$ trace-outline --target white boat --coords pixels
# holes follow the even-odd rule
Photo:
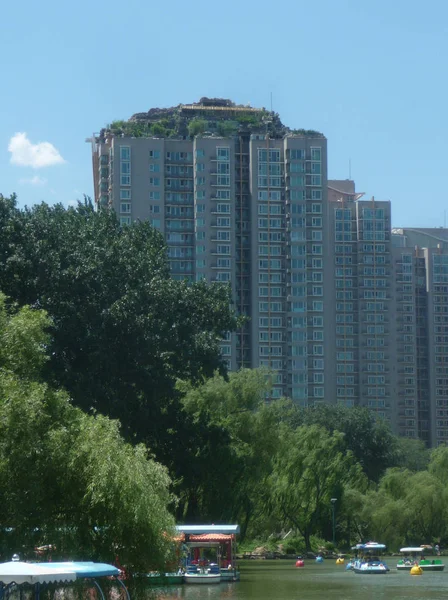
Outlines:
[[[212,569],[204,568],[197,568],[196,571],[189,566],[187,573],[184,574],[184,582],[187,584],[216,584],[220,583],[221,579],[221,573],[216,571]]]
[[[380,559],[377,555],[380,551],[385,550],[386,545],[375,542],[368,542],[364,544],[358,544],[351,549],[355,550],[363,555],[354,561],[352,569],[355,573],[368,575],[369,574],[386,574],[391,571],[384,560]]]
[[[419,547],[405,547],[400,549],[400,553],[404,555],[402,559],[397,562],[397,571],[410,571],[413,566],[418,565],[426,572],[439,571],[444,571],[445,566],[439,556],[429,558],[425,557],[429,554],[431,555],[433,551],[432,547],[424,546]]]

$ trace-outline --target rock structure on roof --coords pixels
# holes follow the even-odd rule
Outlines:
[[[311,130],[297,130],[291,129],[283,124],[278,113],[261,108],[255,108],[249,105],[235,104],[231,99],[202,97],[197,103],[183,104],[168,108],[151,108],[146,112],[135,113],[128,121],[114,121],[100,132],[99,137],[104,139],[108,135],[118,135],[136,137],[162,137],[182,139],[192,138],[197,135],[228,137],[235,135],[258,133],[268,134],[273,138],[281,138],[288,134],[321,137],[321,133]]]

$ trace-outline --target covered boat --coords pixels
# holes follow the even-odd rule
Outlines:
[[[0,563],[0,594],[1,598],[13,586],[32,585],[36,600],[40,597],[41,588],[42,584],[67,584],[81,578],[89,579],[98,590],[100,598],[105,599],[103,591],[96,579],[100,577],[114,577],[119,585],[125,590],[127,600],[129,600],[129,594],[127,588],[119,578],[120,570],[112,565],[92,562],[60,562],[38,563],[29,563],[18,561]]]
[[[222,581],[238,581],[240,577],[235,561],[236,542],[235,537],[239,530],[239,525],[177,525],[176,529],[180,535],[179,539],[187,550],[187,555],[185,563],[186,572],[184,576],[185,583],[218,583]],[[213,556],[212,561],[209,556]]]
[[[421,546],[419,547],[405,547],[400,549],[400,553],[403,553],[403,558],[398,561],[397,566],[397,571],[410,571],[413,566],[417,565],[421,567],[423,571],[444,571],[445,565],[439,557],[433,557],[427,558],[427,554],[432,555],[434,551],[431,546]]]
[[[379,553],[385,550],[386,545],[371,541],[364,544],[358,544],[351,548],[361,555],[355,559],[352,570],[358,574],[387,574],[390,570],[385,561],[379,558]]]

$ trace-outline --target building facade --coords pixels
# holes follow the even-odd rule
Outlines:
[[[237,313],[248,317],[243,327],[222,341],[222,352],[230,370],[266,366],[276,371],[271,398],[289,397],[302,406],[325,402],[368,407],[378,417],[389,421],[395,434],[424,439],[428,446],[448,442],[448,230],[391,229],[391,202],[364,199],[352,181],[327,180],[327,143],[324,135],[311,131],[292,132],[286,128],[271,130],[272,116],[263,109],[208,104],[183,107],[176,114],[184,119],[183,134],[191,121],[207,115],[207,130],[194,135],[142,135],[106,130],[93,138],[93,162],[96,204],[115,209],[123,225],[146,219],[165,236],[172,277],[194,281],[202,279],[230,284]],[[257,131],[234,126],[241,115],[260,124]],[[234,129],[223,136],[223,122],[216,123],[214,111],[225,111],[225,127]]]
[[[324,258],[325,250],[324,233],[326,229],[327,167],[326,139],[321,135],[288,134],[275,138],[263,133],[249,133],[226,137],[205,134],[182,140],[150,137],[105,136],[94,141],[95,197],[98,205],[114,208],[123,225],[138,219],[147,220],[165,236],[173,278],[230,283],[237,312],[248,317],[246,325],[223,341],[222,351],[229,368],[268,366],[276,372],[272,393],[273,398],[288,396],[303,405],[325,398],[324,288],[325,272]]]

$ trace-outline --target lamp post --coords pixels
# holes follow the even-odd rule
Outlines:
[[[331,498],[332,510],[332,528],[333,542],[333,546],[335,546],[335,504],[337,500],[337,498]]]

